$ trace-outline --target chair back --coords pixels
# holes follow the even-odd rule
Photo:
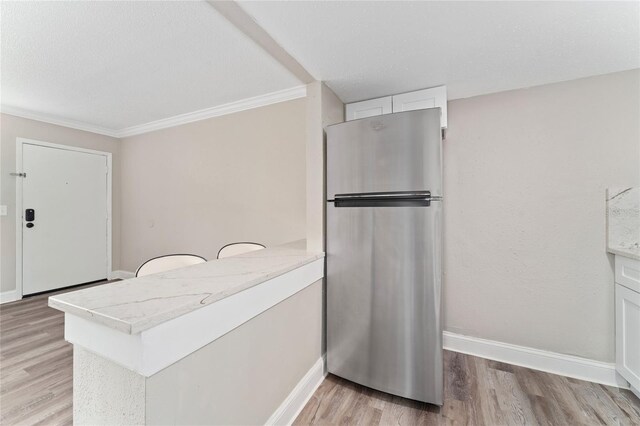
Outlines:
[[[266,247],[262,244],[250,242],[237,242],[235,243],[227,244],[220,249],[217,255],[218,259],[226,258],[257,250],[263,249]]]
[[[198,255],[186,254],[171,254],[150,259],[143,263],[136,271],[136,277],[149,275],[170,270],[192,265],[206,262],[206,259]]]

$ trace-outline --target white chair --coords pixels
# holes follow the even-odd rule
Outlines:
[[[143,263],[137,270],[135,276],[138,277],[166,271],[192,265],[206,262],[206,259],[200,256],[189,254],[171,254],[150,259]]]
[[[229,257],[257,250],[263,249],[266,247],[263,245],[258,243],[246,242],[237,242],[235,243],[227,244],[220,249],[217,255],[217,258],[220,259]]]

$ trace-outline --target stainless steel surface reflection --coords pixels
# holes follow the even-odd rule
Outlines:
[[[331,201],[327,202],[327,359],[329,372],[364,385],[404,397],[436,404],[443,404],[442,340],[440,314],[442,259],[442,211],[441,150],[439,108],[359,120],[357,128],[374,128],[367,120],[377,120],[378,134],[374,139],[368,136],[369,131],[359,132],[350,127],[351,122],[329,127],[327,148],[327,186]],[[367,157],[367,161],[333,161],[345,155]],[[367,178],[376,175],[377,170],[388,177],[372,183]],[[392,146],[409,152],[396,153]],[[338,200],[349,200],[343,204],[333,201]],[[411,160],[404,167],[399,163]],[[356,167],[344,168],[356,162]],[[382,129],[394,129],[387,133]]]

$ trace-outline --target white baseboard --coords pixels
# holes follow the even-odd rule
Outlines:
[[[10,291],[0,292],[0,304],[2,304],[17,301],[22,299],[19,295],[16,289]],[[116,270],[111,272],[108,276],[108,280],[117,279],[124,279],[133,278],[135,275],[135,273],[127,271],[120,270]]]
[[[321,356],[300,381],[292,391],[266,422],[266,425],[291,425],[296,418],[300,413],[324,379],[326,375],[325,368],[325,359]]]
[[[443,335],[443,344],[445,349],[542,371],[602,384],[624,388],[628,388],[629,384],[616,372],[614,363],[608,363],[521,346],[457,334],[445,331]]]
[[[127,279],[135,277],[135,273],[133,272],[126,271],[122,270],[114,270],[109,275],[108,279],[110,280],[115,279]]]
[[[20,298],[16,289],[10,291],[0,292],[0,304],[8,303],[11,302],[16,301],[22,299]]]

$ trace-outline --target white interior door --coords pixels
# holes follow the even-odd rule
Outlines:
[[[107,156],[35,144],[23,143],[22,150],[23,172],[27,173],[22,184],[22,272],[23,294],[31,294],[54,289],[103,279],[107,278],[108,252],[108,213]],[[27,208],[33,210],[33,220],[28,220]]]

